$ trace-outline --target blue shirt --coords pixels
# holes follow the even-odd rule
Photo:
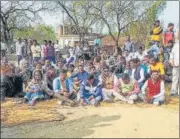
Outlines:
[[[57,93],[62,90],[62,85],[59,77],[58,77],[54,79],[53,82],[53,90],[56,94]],[[67,92],[71,91],[70,90],[71,84],[72,84],[71,80],[67,79],[65,80],[65,84]]]
[[[84,99],[87,99],[91,96],[97,97],[100,96],[102,97],[102,88],[101,84],[99,80],[95,79],[92,85],[92,87],[87,81],[83,81],[80,87],[80,97]]]
[[[73,77],[70,78],[74,78],[77,77],[80,82],[81,80],[81,82],[85,80],[87,78],[88,74],[88,72],[84,70],[82,73],[79,72],[71,76]]]

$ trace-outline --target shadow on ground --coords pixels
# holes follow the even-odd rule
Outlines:
[[[94,116],[84,117],[76,120],[70,121],[49,122],[45,123],[37,124],[19,125],[14,127],[6,128],[4,128],[2,129],[1,138],[81,138],[93,134],[94,132],[93,128],[95,127],[99,127],[110,126],[110,124],[106,123],[112,121],[117,120],[121,118],[121,116],[112,116],[102,117],[95,115]]]

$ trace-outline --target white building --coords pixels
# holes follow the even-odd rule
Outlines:
[[[74,28],[71,26],[67,26],[69,25],[64,26],[64,36],[63,33],[63,27],[61,24],[58,28],[58,36],[59,44],[61,47],[62,48],[66,45],[66,47],[69,43],[69,46],[74,46],[75,43],[79,43],[79,36],[76,32]],[[93,42],[100,34],[92,33],[92,29],[88,29],[88,35],[85,36],[85,40],[88,40],[88,42],[90,45],[94,45],[92,44]],[[64,43],[64,46],[63,45]]]

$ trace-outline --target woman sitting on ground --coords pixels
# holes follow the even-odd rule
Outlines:
[[[45,94],[47,94],[49,96],[53,96],[54,93],[48,88],[46,84],[43,80],[43,75],[41,71],[39,70],[35,70],[33,74],[33,78],[31,82],[30,81],[26,89],[26,94],[24,98],[26,99],[23,101],[26,101],[30,104],[28,105],[34,106],[38,99],[39,100],[43,99],[45,98]]]

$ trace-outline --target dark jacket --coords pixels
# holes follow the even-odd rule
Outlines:
[[[140,78],[140,74],[141,66],[138,66],[135,71],[134,75],[134,79],[138,81]],[[132,74],[132,69],[129,69],[129,72],[128,72],[131,77]]]
[[[17,95],[19,94],[17,93],[21,93],[23,89],[22,88],[22,83],[23,85],[22,78],[19,76],[15,76],[11,78],[5,75],[1,75],[1,79],[0,90],[1,100],[4,100],[6,96],[7,97],[13,97]]]

